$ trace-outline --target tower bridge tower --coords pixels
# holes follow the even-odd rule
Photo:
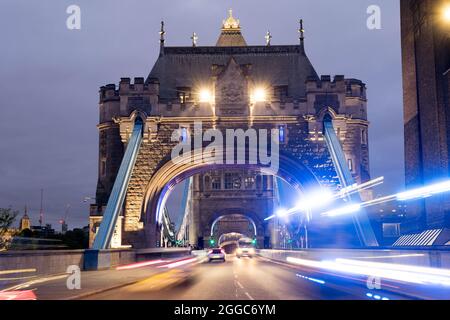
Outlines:
[[[228,18],[224,20],[216,46],[169,47],[165,45],[165,33],[163,23],[161,27],[160,54],[147,78],[122,78],[118,86],[110,84],[100,88],[99,113],[99,172],[96,203],[90,206],[91,244],[102,221],[107,218],[115,223],[115,235],[122,243],[136,248],[158,246],[160,237],[161,211],[169,191],[184,179],[193,177],[192,212],[189,223],[189,240],[192,245],[204,246],[211,238],[218,239],[225,232],[253,232],[260,247],[271,245],[271,226],[263,220],[273,212],[275,196],[274,188],[276,176],[293,186],[299,193],[307,189],[320,186],[338,189],[343,185],[327,146],[325,135],[324,121],[330,118],[343,151],[345,166],[355,181],[360,183],[369,180],[369,160],[366,86],[362,81],[341,76],[318,76],[306,53],[302,25],[299,43],[292,45],[248,45],[243,35],[240,23],[230,11]],[[195,124],[201,120],[202,130],[215,129],[223,133],[228,129],[277,129],[279,133],[279,170],[269,173],[260,165],[227,166],[214,164],[198,166],[190,162],[178,166],[171,158],[171,152],[179,142],[172,139],[174,131],[182,132],[182,140],[194,136]],[[319,229],[321,243],[333,245],[361,244],[350,219],[337,225],[327,226],[334,229]],[[329,232],[344,224],[349,231],[347,237],[335,238],[336,232]],[[119,179],[123,179],[123,192],[117,195],[115,189]],[[135,136],[136,120],[143,129]],[[127,154],[132,146],[137,146],[133,153]],[[119,209],[108,211],[114,204]]]

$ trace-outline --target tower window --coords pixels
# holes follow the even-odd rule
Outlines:
[[[368,138],[367,135],[367,131],[366,129],[362,129],[361,132],[361,142],[363,145],[367,145]]]
[[[205,176],[204,179],[205,188],[206,190],[210,190],[211,189],[210,178],[209,176]]]
[[[245,189],[253,189],[254,187],[255,182],[255,178],[253,177],[246,177],[244,181]]]
[[[275,86],[274,89],[274,95],[275,99],[279,101],[284,102],[288,96],[288,87],[287,85],[284,85],[280,86]]]
[[[353,163],[352,159],[348,159],[348,167],[351,172],[353,172]]]
[[[100,165],[100,174],[103,178],[106,174],[106,160],[104,157],[102,160],[101,158]]]
[[[183,127],[181,128],[180,129],[180,142],[186,142],[188,139],[188,128],[184,127]]]
[[[220,190],[221,188],[221,178],[219,177],[217,177],[212,179],[212,189],[215,190]]]
[[[191,89],[188,87],[179,87],[177,88],[178,96],[180,104],[184,104],[188,102],[190,98],[191,94]]]
[[[241,178],[238,173],[225,173],[225,182],[224,180],[225,185],[225,189],[229,190],[236,189],[241,189],[242,181],[241,183]]]
[[[279,128],[279,142],[281,143],[285,143],[286,141],[286,129],[284,125],[280,125]]]

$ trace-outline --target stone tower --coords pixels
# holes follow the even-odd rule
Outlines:
[[[432,183],[444,179],[448,179],[450,167],[450,101],[449,97],[450,81],[450,21],[446,21],[443,11],[448,2],[444,0],[401,0],[401,21],[402,43],[403,77],[405,152],[405,170],[407,188],[412,188]],[[418,231],[428,228],[450,227],[450,202],[448,196],[430,198],[409,207],[408,213],[408,223],[402,226],[403,232]]]
[[[341,187],[324,138],[324,117],[331,118],[344,151],[347,164],[356,182],[360,183],[369,180],[369,158],[366,86],[362,81],[338,75],[332,78],[328,75],[319,77],[306,54],[302,27],[298,45],[248,45],[242,34],[240,22],[231,13],[223,23],[216,46],[198,46],[194,42],[192,47],[169,47],[165,45],[165,31],[162,23],[160,34],[160,54],[147,78],[122,78],[118,86],[110,84],[100,88],[99,110],[100,114],[99,133],[99,172],[96,203],[91,206],[90,219],[91,243],[100,222],[137,117],[143,121],[142,139],[128,185],[120,219],[115,234],[120,234],[121,243],[136,247],[153,247],[160,243],[161,213],[168,192],[184,179],[194,176],[193,212],[189,227],[189,236],[194,245],[204,245],[210,237],[217,237],[233,228],[255,233],[259,246],[270,244],[270,227],[263,220],[274,211],[274,174],[283,179],[298,191],[323,186],[335,190]],[[179,142],[170,138],[178,131],[187,144],[194,140],[195,122],[202,122],[202,133],[213,128],[225,134],[228,129],[276,130],[281,133],[279,137],[280,160],[278,172],[269,171],[261,165],[217,165],[197,166],[190,162],[184,165],[174,165],[170,153]],[[322,230],[321,239],[330,244],[340,245],[330,230]],[[202,143],[199,149],[204,150],[206,145]],[[240,221],[238,226],[232,221]]]

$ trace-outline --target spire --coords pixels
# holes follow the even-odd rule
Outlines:
[[[300,27],[298,31],[300,35],[299,37],[300,43],[302,46],[304,43],[304,33],[305,31],[303,25],[303,19],[300,19],[299,23]]]
[[[266,46],[270,46],[271,44],[272,35],[271,35],[270,31],[267,31],[265,38],[266,42]]]
[[[197,46],[198,37],[196,33],[194,31],[190,39],[192,40],[192,46],[195,47]]]
[[[43,224],[43,218],[44,214],[43,207],[43,194],[44,190],[42,188],[41,191],[41,199],[40,208],[39,223],[41,227]]]
[[[165,35],[166,33],[164,27],[165,26],[164,21],[161,21],[161,28],[159,33],[160,35],[160,55],[163,55],[164,53]]]
[[[228,13],[228,19],[223,20],[222,24],[221,33],[216,45],[217,46],[227,47],[236,46],[247,46],[246,42],[242,35],[241,30],[240,21],[233,17],[232,9],[230,9]]]

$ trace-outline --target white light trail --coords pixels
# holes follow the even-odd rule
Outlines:
[[[334,261],[317,261],[288,257],[287,260],[288,262],[308,267],[355,275],[376,277],[398,281],[423,285],[435,285],[450,286],[450,270],[397,264],[385,263],[380,263],[363,261],[344,259],[337,259]]]
[[[322,213],[322,215],[330,217],[340,216],[354,213],[358,212],[361,208],[361,205],[359,204],[353,204],[347,206],[335,209]]]
[[[437,194],[441,193],[450,192],[450,180],[444,182],[438,183],[423,187],[406,191],[398,194],[396,196],[399,201],[405,201],[410,200],[430,197]]]
[[[326,206],[334,201],[338,199],[345,198],[352,194],[375,186],[380,184],[384,182],[384,177],[379,177],[369,181],[362,184],[354,184],[345,188],[341,189],[338,193],[334,194],[327,189],[321,189],[314,192],[311,192],[304,196],[302,198],[297,204],[296,206],[288,210],[284,209],[279,209],[276,214],[274,214],[264,219],[266,221],[272,219],[276,217],[285,217],[301,212],[306,212],[313,209],[317,209],[322,208]]]
[[[168,261],[164,260],[158,259],[160,260],[155,260],[142,262],[126,265],[117,267],[116,270],[126,270],[139,268],[143,267],[157,264],[166,262]]]
[[[187,259],[179,261],[174,262],[166,265],[160,266],[157,267],[160,268],[164,268],[164,267],[168,268],[172,268],[180,266],[187,264],[192,263],[197,261],[197,258],[189,258],[191,259]]]

